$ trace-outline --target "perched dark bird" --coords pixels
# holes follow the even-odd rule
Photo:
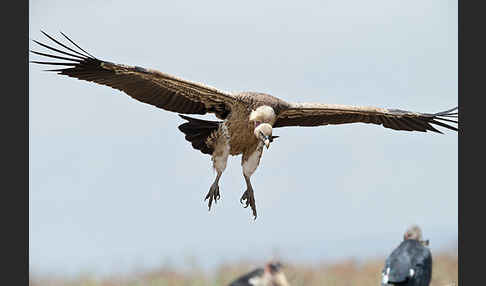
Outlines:
[[[281,271],[282,265],[278,262],[274,263],[269,263],[263,268],[258,268],[238,278],[228,286],[288,286],[290,285],[287,280],[285,274]]]
[[[431,280],[432,270],[432,256],[430,251],[428,248],[429,241],[422,240],[422,231],[417,225],[413,225],[404,233],[404,239],[401,243],[390,255],[386,260],[382,273],[382,285],[424,286],[428,286]]]
[[[41,56],[62,60],[62,62],[30,61],[33,63],[45,65],[64,66],[63,68],[50,70],[63,75],[104,85],[120,90],[137,100],[166,110],[183,114],[201,114],[214,113],[221,121],[208,121],[180,115],[186,122],[178,127],[185,135],[185,139],[190,142],[194,148],[212,156],[213,167],[218,172],[204,200],[209,199],[208,208],[220,198],[219,181],[226,166],[228,156],[242,154],[242,166],[246,189],[240,200],[246,207],[250,205],[255,219],[257,214],[253,188],[250,179],[258,166],[265,146],[269,148],[271,142],[277,137],[272,134],[273,128],[292,126],[319,126],[331,124],[364,123],[372,123],[396,130],[419,131],[423,132],[430,131],[441,133],[434,125],[457,131],[457,127],[450,124],[457,124],[457,107],[438,113],[420,113],[394,109],[313,103],[300,103],[288,102],[268,94],[253,92],[230,93],[153,70],[140,67],[117,64],[99,59],[86,52],[65,35],[61,33],[74,47],[69,47],[43,32],[42,33],[60,47],[58,49],[34,40],[38,45],[58,53],[57,55],[30,51]]]

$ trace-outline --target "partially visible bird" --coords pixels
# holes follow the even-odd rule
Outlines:
[[[258,268],[238,278],[227,286],[290,286],[286,278],[285,274],[281,270],[282,266],[280,262],[271,263],[266,264],[264,268]]]
[[[422,240],[422,231],[418,225],[412,225],[405,232],[401,243],[389,256],[386,260],[382,273],[382,285],[424,286],[428,286],[431,280],[432,270],[432,256],[428,246],[430,240]]]
[[[229,93],[203,84],[189,81],[158,71],[141,67],[113,63],[99,59],[86,52],[65,35],[61,34],[74,46],[70,47],[42,32],[63,50],[35,41],[34,42],[59,54],[50,54],[34,51],[30,52],[40,56],[62,60],[62,62],[30,61],[33,63],[45,65],[64,66],[63,68],[51,70],[57,73],[111,87],[124,92],[131,97],[139,101],[166,110],[183,114],[201,114],[214,113],[221,121],[212,121],[197,119],[181,115],[186,122],[178,127],[185,135],[185,139],[191,143],[193,148],[212,156],[213,167],[218,173],[205,198],[209,208],[220,199],[219,180],[226,167],[229,155],[242,155],[241,163],[246,184],[246,189],[239,201],[246,207],[250,206],[255,220],[257,215],[253,188],[249,179],[258,167],[265,147],[269,148],[270,144],[277,136],[272,135],[273,128],[292,126],[320,126],[332,124],[369,123],[383,126],[391,129],[398,130],[443,133],[433,126],[438,126],[457,131],[457,107],[439,113],[423,113],[394,109],[340,105],[332,104],[288,102],[268,94],[256,92]]]

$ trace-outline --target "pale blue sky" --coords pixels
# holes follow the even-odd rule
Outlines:
[[[430,239],[432,251],[454,245],[457,239],[458,215],[458,134],[449,130],[441,134],[396,131],[373,125],[359,124],[311,128],[278,128],[273,133],[281,136],[263,156],[260,166],[252,178],[259,216],[254,222],[249,210],[241,207],[239,199],[245,187],[239,157],[231,157],[220,184],[223,199],[209,212],[203,199],[214,178],[209,156],[194,150],[177,128],[183,121],[175,114],[136,101],[115,89],[44,72],[42,67],[30,65],[29,124],[30,139],[29,248],[31,269],[37,272],[75,273],[86,270],[101,273],[128,270],[135,266],[154,266],[166,261],[182,264],[185,257],[193,255],[208,268],[223,262],[242,259],[267,260],[277,252],[287,261],[308,261],[386,255],[396,246],[407,226],[416,222],[423,227],[425,237]],[[423,112],[437,112],[457,106],[457,1],[430,0],[410,1],[369,0],[365,1],[167,1],[36,1],[30,0],[30,38],[47,42],[40,29],[57,37],[62,30],[90,53],[104,60],[150,68],[229,91],[261,91],[287,100],[388,107]],[[43,52],[34,42],[30,47]]]

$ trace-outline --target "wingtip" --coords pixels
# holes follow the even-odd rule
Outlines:
[[[445,134],[439,130],[435,129],[437,130],[433,131],[440,134]]]
[[[60,32],[62,35],[63,36],[70,42],[80,50],[86,54],[85,56],[91,57],[93,59],[97,59],[97,58],[88,52],[83,49],[72,40],[65,34],[61,31]]]
[[[447,115],[451,115],[455,114],[455,115],[459,112],[454,113],[452,112],[458,110],[458,106],[457,106],[453,108],[448,110],[436,113],[435,116]]]
[[[445,111],[445,113],[452,113],[454,111],[458,110],[458,106],[455,107],[449,110]]]

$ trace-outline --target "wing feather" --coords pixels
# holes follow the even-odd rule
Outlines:
[[[397,109],[390,109],[374,107],[365,107],[342,105],[311,103],[290,103],[288,107],[280,112],[273,127],[298,126],[319,126],[331,124],[368,123],[379,125],[395,130],[414,131],[419,131],[423,132],[430,131],[440,133],[433,125],[440,126],[451,130],[458,131],[458,127],[448,123],[458,124],[457,120],[458,116],[457,107],[442,112],[434,113],[424,113],[414,112]]]
[[[225,118],[233,105],[239,102],[232,94],[198,83],[189,81],[151,69],[112,63],[98,59],[87,52],[61,32],[64,37],[80,51],[71,48],[41,31],[44,35],[67,51],[58,49],[34,40],[39,45],[52,51],[59,53],[58,55],[39,52],[30,50],[32,53],[40,56],[62,60],[64,62],[30,61],[34,63],[43,65],[68,66],[65,68],[50,70],[63,75],[104,85],[120,90],[137,100],[166,110],[186,114],[198,114],[215,113],[218,118]]]

